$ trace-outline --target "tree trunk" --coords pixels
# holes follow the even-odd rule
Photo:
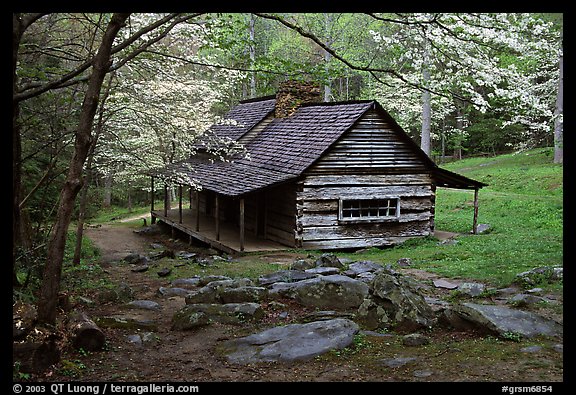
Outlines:
[[[431,95],[429,91],[425,90],[422,93],[422,118],[421,141],[421,149],[430,157],[431,149],[430,139],[431,137]],[[429,70],[425,69],[423,71],[423,85],[427,86],[430,78],[430,74]]]
[[[563,54],[561,51],[559,60],[559,77],[555,112],[554,135],[554,163],[563,163],[563,92]],[[563,51],[563,44],[560,49]]]
[[[79,265],[81,257],[84,222],[86,212],[88,196],[88,191],[92,178],[92,171],[93,153],[102,130],[104,121],[103,119],[104,111],[104,104],[110,92],[111,79],[110,77],[108,86],[102,99],[94,138],[89,150],[88,158],[86,168],[86,175],[80,199],[80,203],[78,221],[77,225],[75,250],[73,260],[73,265]]]
[[[332,56],[328,51],[324,51],[325,68],[327,81],[324,87],[324,95],[323,102],[330,102],[332,94],[331,87],[331,80],[329,76],[329,63],[332,57]],[[327,46],[331,46],[333,41],[330,34],[333,22],[333,15],[329,13],[325,13],[324,16],[325,21],[326,41]]]
[[[109,174],[105,176],[104,185],[103,207],[107,208],[111,207],[112,195],[113,174],[109,172]]]
[[[104,347],[106,340],[105,334],[103,332],[84,312],[75,311],[70,314],[68,325],[68,329],[71,333],[72,345],[76,350],[81,348],[86,351],[95,351],[100,350]]]
[[[431,95],[428,90],[422,90],[422,117],[421,140],[421,148],[429,157],[431,152]],[[425,40],[424,56],[422,74],[422,85],[424,88],[428,88],[430,83],[429,56],[428,41]]]
[[[99,100],[100,91],[111,60],[111,48],[118,32],[130,14],[126,13],[116,13],[112,17],[104,33],[101,44],[93,62],[93,69],[89,79],[88,86],[82,106],[78,128],[76,133],[74,153],[65,182],[60,195],[60,202],[56,219],[49,241],[47,259],[44,269],[38,304],[38,316],[39,322],[53,325],[56,321],[57,306],[65,244],[67,231],[70,223],[75,199],[82,185],[81,177],[83,168],[92,140],[92,127]]]
[[[249,52],[251,68],[254,69],[255,67],[255,15],[250,13],[249,30]],[[250,98],[256,97],[256,72],[252,71],[250,77]]]

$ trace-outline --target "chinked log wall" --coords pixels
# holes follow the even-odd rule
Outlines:
[[[298,247],[323,249],[334,248],[348,248],[393,245],[412,237],[427,236],[432,232],[435,198],[431,177],[423,163],[410,146],[397,135],[386,121],[375,111],[371,111],[358,121],[354,128],[345,134],[320,161],[310,168],[297,184],[296,243]],[[339,220],[339,199],[382,199],[385,198],[400,198],[400,218],[383,222],[352,223]]]

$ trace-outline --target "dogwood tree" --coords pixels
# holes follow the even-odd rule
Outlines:
[[[497,103],[507,107],[507,120],[502,125],[521,123],[526,129],[524,140],[527,145],[533,144],[539,131],[550,130],[554,118],[553,114],[559,75],[557,64],[560,53],[558,34],[552,29],[552,25],[529,14],[400,14],[393,18],[373,15],[387,25],[382,31],[370,31],[387,61],[385,67],[394,69],[401,74],[409,92],[407,95],[397,95],[398,84],[382,85],[377,90],[380,100],[392,107],[401,103],[408,103],[404,108],[408,115],[404,116],[413,124],[418,114],[424,114],[422,119],[421,146],[429,154],[430,125],[443,119],[447,113],[454,111],[461,120],[463,115],[462,106],[470,105],[479,112],[485,112]],[[420,106],[416,105],[419,93],[409,87],[418,87],[421,92]],[[443,108],[448,97],[453,103],[450,110]],[[435,115],[427,108],[444,109]],[[463,130],[460,124],[456,130]]]
[[[198,137],[219,119],[214,109],[218,104],[226,100],[229,93],[241,79],[246,78],[243,72],[219,68],[216,61],[197,55],[197,49],[207,44],[202,25],[184,25],[173,31],[166,40],[144,56],[131,62],[117,73],[115,85],[107,103],[106,136],[95,150],[96,168],[101,176],[126,186],[148,190],[149,182],[145,174],[150,170],[190,157],[195,151]],[[224,151],[241,149],[227,144],[215,144],[212,148],[221,150],[221,159],[225,156]]]

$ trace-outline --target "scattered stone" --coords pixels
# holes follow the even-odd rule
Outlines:
[[[210,323],[210,319],[206,313],[202,311],[185,311],[181,310],[174,315],[172,321],[172,330],[189,330],[208,325]]]
[[[189,304],[174,314],[172,321],[172,325],[173,329],[189,329],[207,324],[213,322],[238,325],[250,321],[257,321],[262,320],[264,313],[259,303],[229,303],[227,304]]]
[[[199,278],[198,286],[204,286],[211,282],[215,281],[226,280],[231,280],[231,278],[226,276],[218,275],[210,275]]]
[[[205,286],[195,291],[187,292],[185,298],[185,302],[188,306],[190,304],[205,303],[220,303],[220,299],[216,288]]]
[[[290,266],[289,269],[294,270],[298,270],[303,271],[316,267],[316,263],[312,260],[308,259],[297,259],[299,260],[295,260]]]
[[[148,300],[135,300],[135,301],[128,302],[127,307],[137,309],[150,310],[154,310],[154,311],[162,309],[161,308],[161,306],[156,302]]]
[[[535,345],[533,346],[528,346],[521,349],[520,348],[520,352],[529,353],[536,353],[542,351],[542,346]]]
[[[544,266],[542,267],[538,267],[525,272],[520,273],[516,275],[515,282],[525,288],[533,287],[539,284],[544,283],[552,283],[564,280],[563,279],[563,268],[556,266]]]
[[[454,245],[458,244],[459,241],[457,239],[451,238],[447,238],[449,239],[446,239],[437,243],[439,245]]]
[[[195,287],[199,285],[200,279],[199,277],[193,277],[191,278],[177,279],[173,280],[170,284],[174,287]]]
[[[180,296],[184,297],[188,295],[190,291],[186,289],[182,288],[174,287],[160,287],[157,292],[160,296],[172,297],[173,296]]]
[[[331,253],[326,253],[324,254],[323,254],[316,260],[315,265],[318,267],[329,267],[344,268],[344,265],[342,263],[335,254]]]
[[[521,307],[540,302],[546,301],[546,299],[542,297],[526,294],[517,294],[508,300],[507,303],[519,307]]]
[[[196,253],[192,253],[185,251],[179,251],[176,255],[177,258],[187,260],[195,258],[197,255]]]
[[[259,302],[267,298],[268,294],[268,289],[263,287],[245,286],[233,288],[227,288],[219,292],[219,296],[222,303],[234,303],[255,302]]]
[[[130,270],[133,272],[138,273],[147,271],[150,268],[148,264],[143,264],[145,265],[140,265],[135,267]]]
[[[127,335],[126,337],[129,343],[133,344],[138,347],[142,347],[143,346],[142,337],[141,339],[140,335]]]
[[[414,357],[398,357],[396,358],[385,359],[381,360],[381,362],[388,367],[392,368],[396,368],[401,367],[414,362],[418,359]]]
[[[162,233],[162,228],[161,230],[157,223],[149,226],[145,226],[141,229],[135,230],[133,230],[134,233],[139,234],[157,234]]]
[[[278,318],[283,319],[288,319],[289,315],[289,313],[285,311],[278,313]]]
[[[464,303],[452,307],[451,311],[455,312],[460,317],[472,323],[478,328],[490,333],[495,333],[502,336],[512,333],[521,335],[529,338],[540,335],[549,336],[563,336],[563,326],[555,321],[548,319],[534,313],[508,308],[503,306],[491,305],[484,305],[472,303]]]
[[[101,303],[120,302],[127,302],[134,299],[134,293],[132,289],[125,283],[121,283],[118,287],[109,289],[105,289],[99,292],[97,296],[97,300]]]
[[[464,294],[474,297],[480,296],[483,293],[485,289],[485,285],[480,283],[467,282],[459,285],[457,289],[458,292]]]
[[[170,249],[166,249],[161,252],[150,255],[149,254],[149,259],[152,260],[159,260],[163,258],[166,258],[175,259],[176,256],[175,255],[174,251]]]
[[[397,265],[401,267],[406,267],[411,266],[411,262],[412,263],[410,258],[401,258],[397,260]]]
[[[305,272],[308,273],[319,275],[328,275],[339,274],[340,270],[340,269],[333,267],[315,267],[310,269],[306,269]]]
[[[172,270],[169,268],[164,268],[157,272],[157,275],[160,277],[166,277],[171,274]]]
[[[417,333],[414,333],[406,335],[403,338],[402,344],[406,346],[419,346],[426,345],[430,343],[430,339],[427,337],[421,334]]]
[[[162,249],[164,248],[163,244],[157,243],[150,243],[150,247],[153,249]]]
[[[481,234],[488,233],[488,232],[491,228],[491,225],[487,224],[478,224],[476,230],[477,234]]]
[[[77,302],[82,305],[87,306],[91,306],[95,304],[95,301],[89,298],[82,296],[77,296],[76,299]]]
[[[552,347],[554,350],[560,353],[563,353],[563,344],[554,344]]]
[[[413,374],[413,376],[419,378],[423,378],[431,376],[433,373],[433,371],[429,370],[415,370]]]
[[[262,286],[268,286],[278,282],[283,282],[288,283],[300,281],[317,277],[317,275],[309,273],[304,272],[299,270],[280,270],[278,271],[263,275],[258,278],[258,284]]]
[[[362,274],[369,273],[373,273],[383,269],[383,266],[371,261],[359,261],[349,264],[349,265],[347,270],[343,272],[343,274],[352,277],[357,277]]]
[[[454,289],[458,288],[458,284],[455,284],[443,279],[436,279],[438,280],[434,280],[433,283],[436,288],[453,289]]]
[[[291,324],[272,328],[246,337],[230,340],[221,345],[220,350],[227,358],[229,363],[245,364],[261,362],[282,362],[289,363],[297,361],[306,361],[332,350],[343,349],[352,343],[355,335],[359,329],[357,324],[347,319],[338,318],[330,320],[301,324]]]
[[[536,287],[538,288],[533,288],[525,291],[526,293],[531,294],[539,294],[543,292],[543,290],[544,289]]]
[[[133,253],[128,255],[123,259],[126,263],[131,264],[143,264],[147,262],[148,258],[145,256],[141,255],[137,253]]]

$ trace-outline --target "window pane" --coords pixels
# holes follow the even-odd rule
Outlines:
[[[398,201],[397,197],[392,199],[374,199],[352,200],[342,200],[342,218],[368,218],[391,217],[397,217]]]

